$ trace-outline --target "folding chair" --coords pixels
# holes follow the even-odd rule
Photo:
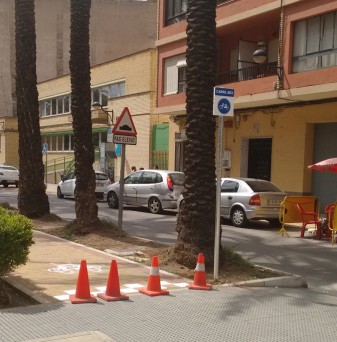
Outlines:
[[[300,213],[302,221],[301,233],[300,237],[303,238],[304,236],[305,229],[308,224],[315,224],[315,228],[317,233],[317,237],[320,238],[320,234],[321,224],[319,217],[319,213],[318,212],[306,211],[304,209],[301,205],[302,204],[296,203],[297,207]]]

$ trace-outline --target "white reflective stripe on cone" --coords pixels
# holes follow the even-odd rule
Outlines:
[[[151,267],[150,272],[150,276],[159,276],[159,268],[155,267]]]
[[[205,265],[203,264],[197,264],[196,269],[195,267],[195,271],[201,272],[205,272]]]

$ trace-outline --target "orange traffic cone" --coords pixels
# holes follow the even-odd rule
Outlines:
[[[213,289],[211,284],[206,284],[206,276],[204,260],[204,255],[201,253],[198,254],[197,266],[196,266],[194,275],[194,279],[193,283],[189,285],[189,289],[204,290],[209,290]]]
[[[75,295],[69,295],[69,296],[71,303],[75,304],[84,303],[90,303],[97,302],[97,301],[96,297],[91,295],[90,292],[90,288],[88,274],[86,260],[82,260],[80,266],[78,278]]]
[[[146,290],[145,288],[139,289],[139,292],[150,296],[154,296],[165,295],[169,294],[169,291],[161,289],[160,278],[159,273],[158,256],[153,256],[150,270],[150,274],[148,278],[147,286]]]
[[[128,300],[129,298],[128,296],[121,294],[120,290],[120,286],[118,272],[117,264],[116,260],[112,260],[109,275],[107,284],[106,291],[105,293],[100,293],[96,296],[104,300],[110,302],[108,301]]]

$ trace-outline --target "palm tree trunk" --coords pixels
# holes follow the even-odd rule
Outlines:
[[[34,0],[15,0],[15,24],[16,30],[15,34],[16,48],[16,86],[17,108],[19,136],[19,164],[20,174],[18,200],[18,207],[21,214],[31,218],[40,217],[50,212],[49,202],[44,182],[44,168],[42,156],[42,148],[40,130],[36,67],[36,44],[35,21],[35,11]]]
[[[215,85],[216,71],[216,25],[215,21],[216,5],[216,0],[188,0],[187,7],[187,50],[186,54],[187,66],[186,80],[187,86],[186,96],[187,96],[186,104],[187,124],[186,128],[187,142],[186,147],[184,205],[178,215],[177,226],[178,236],[175,247],[175,257],[178,262],[190,268],[195,267],[198,253],[203,252],[205,256],[206,267],[212,267],[214,259],[215,219],[216,186],[215,179],[215,122],[212,114],[213,98],[213,89]]]
[[[98,218],[98,211],[97,202],[95,194],[95,174],[93,169],[94,155],[94,149],[92,139],[91,100],[90,77],[89,40],[89,28],[91,0],[71,0],[71,23],[70,56],[71,90],[71,108],[73,120],[74,140],[75,168],[76,183],[75,196],[75,205],[76,217],[75,226],[78,232],[84,234],[89,232],[101,224]]]

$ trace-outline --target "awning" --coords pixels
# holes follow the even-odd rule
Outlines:
[[[64,130],[66,131],[61,131],[45,132],[41,131],[41,136],[58,135],[63,135],[72,134],[74,133],[73,130]],[[93,133],[98,132],[107,132],[108,128],[106,127],[101,127],[97,128],[93,128],[92,131]]]

